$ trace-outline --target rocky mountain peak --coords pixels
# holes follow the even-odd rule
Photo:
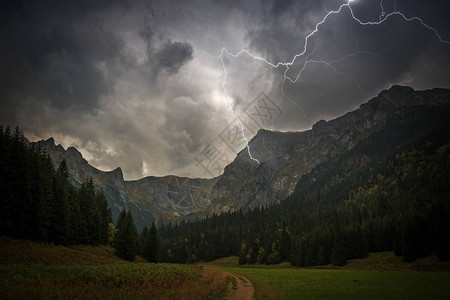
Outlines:
[[[38,142],[39,145],[48,151],[48,149],[54,149],[58,151],[64,151],[64,149],[59,143],[57,146],[53,137],[51,137],[46,140],[42,140]]]
[[[393,85],[389,90],[389,92],[393,93],[404,92],[415,92],[415,91],[412,87],[399,85]]]
[[[121,181],[124,181],[123,172],[121,168],[119,167],[118,167],[113,170],[109,172],[113,177]]]
[[[450,103],[450,90],[437,89],[418,92],[409,87],[397,85],[383,91],[356,110],[330,121],[320,120],[309,130],[302,132],[275,132],[261,129],[249,143],[252,156],[258,159],[260,165],[250,160],[247,149],[243,149],[232,163],[226,167],[224,172],[212,190],[212,202],[219,203],[222,210],[263,206],[281,200],[292,192],[298,179],[316,165],[349,150],[368,135],[384,127],[388,120],[401,113],[401,109],[405,107],[433,106]]]
[[[55,142],[53,137],[51,137],[49,138],[43,142],[50,144],[55,145]]]
[[[79,159],[83,159],[83,157],[81,153],[82,152],[80,152],[74,147],[72,146],[67,148],[67,153],[72,156]]]
[[[321,120],[317,122],[312,126],[312,131],[315,133],[322,131],[327,127],[327,124],[328,122],[324,120]]]

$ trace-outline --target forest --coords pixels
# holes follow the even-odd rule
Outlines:
[[[140,235],[138,233],[131,213],[124,209],[121,214],[116,226],[114,226],[110,209],[103,191],[96,189],[92,178],[87,179],[77,190],[69,181],[69,172],[65,159],[55,168],[50,157],[44,150],[28,142],[17,127],[12,133],[9,127],[0,127],[0,187],[1,191],[0,212],[0,235],[8,236],[13,238],[52,243],[59,245],[72,245],[77,244],[92,245],[109,244],[113,246],[118,256],[128,260],[133,260],[138,253],[151,262],[158,262],[158,246],[157,231],[154,223],[149,230],[146,226]]]
[[[108,208],[106,199],[103,193],[95,190],[92,178],[83,183],[79,189],[75,189],[68,181],[68,171],[66,162],[62,161],[58,168],[54,168],[52,161],[46,152],[38,147],[29,145],[18,128],[13,133],[8,126],[0,129],[0,183],[2,194],[0,213],[0,234],[16,238],[48,242],[65,245],[72,244],[104,244],[108,242],[108,225],[111,221],[111,214]]]

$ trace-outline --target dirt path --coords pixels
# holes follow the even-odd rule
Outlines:
[[[239,300],[254,299],[254,292],[255,292],[254,288],[252,284],[247,278],[240,275],[235,274],[231,273],[227,273],[229,277],[230,279],[231,277],[231,283],[228,288],[228,292],[227,299],[230,300]]]

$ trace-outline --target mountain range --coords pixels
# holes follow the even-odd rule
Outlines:
[[[317,165],[347,152],[372,135],[385,129],[390,120],[397,119],[405,120],[418,116],[410,111],[419,112],[425,107],[447,107],[450,103],[450,89],[435,89],[423,91],[416,91],[410,87],[394,86],[383,91],[357,109],[331,121],[322,120],[313,125],[311,130],[300,132],[280,132],[261,129],[249,142],[252,156],[258,159],[259,163],[250,158],[246,148],[240,151],[232,163],[226,166],[222,175],[211,179],[188,178],[173,176],[156,177],[150,176],[138,180],[126,181],[120,168],[108,172],[102,171],[90,165],[76,148],[72,147],[65,149],[60,145],[56,145],[53,138],[36,142],[42,148],[46,150],[56,166],[65,158],[68,166],[70,182],[79,187],[87,178],[92,177],[97,188],[103,189],[115,218],[124,207],[132,210],[136,223],[140,228],[153,222],[161,223],[170,221],[195,220],[211,214],[237,210],[246,210],[279,202],[293,193],[301,177],[309,172]]]

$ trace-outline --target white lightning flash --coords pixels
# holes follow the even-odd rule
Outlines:
[[[244,132],[244,128],[242,123],[238,117],[236,115],[232,106],[231,110],[232,110],[233,115],[238,122],[241,130],[241,133],[246,142],[246,146],[248,154],[251,160],[255,161],[258,165],[260,164],[259,160],[258,160],[252,156],[249,145],[249,141],[246,137]],[[224,73],[224,78],[222,84],[223,89],[227,97],[230,99],[234,100],[228,93],[226,89],[226,84],[228,76],[228,74],[226,71],[225,64],[223,60],[223,48],[219,57],[221,61]]]
[[[450,45],[449,41],[445,40],[441,37],[436,29],[428,25],[420,18],[415,16],[409,17],[397,10],[397,5],[395,0],[394,1],[394,11],[389,13],[385,12],[383,1],[385,0],[380,0],[380,7],[381,11],[379,17],[379,21],[369,21],[365,22],[355,16],[354,12],[350,4],[356,0],[347,0],[347,2],[339,6],[338,10],[327,11],[323,19],[316,24],[313,31],[306,36],[303,50],[299,53],[294,55],[290,61],[286,62],[271,62],[266,58],[255,55],[244,49],[236,53],[229,52],[227,48],[222,48],[218,57],[222,64],[224,74],[224,78],[222,83],[222,87],[226,96],[233,100],[233,99],[228,93],[226,87],[226,83],[228,75],[223,58],[224,55],[236,58],[244,54],[254,59],[267,64],[269,68],[285,67],[281,88],[282,97],[280,103],[284,97],[299,107],[298,104],[287,97],[284,92],[284,86],[286,79],[294,84],[299,80],[308,64],[324,64],[330,67],[337,73],[341,75],[345,78],[351,81],[361,90],[361,88],[356,81],[342,72],[338,71],[333,64],[341,62],[351,57],[358,55],[381,55],[390,52],[391,50],[386,50],[378,53],[374,53],[363,51],[358,51],[346,55],[342,58],[330,61],[320,60],[310,60],[309,58],[315,51],[317,47],[317,41],[313,50],[308,55],[307,52],[309,39],[319,32],[319,27],[326,22],[331,15],[339,15],[344,9],[348,9],[354,21],[358,22],[362,26],[374,26],[379,25],[394,16],[399,16],[407,22],[411,22],[416,21],[429,30],[433,32],[440,42]],[[298,58],[305,56],[305,61],[297,75],[293,78],[287,75],[287,73]],[[252,156],[249,145],[249,140],[245,137],[243,124],[236,116],[233,109],[232,110],[234,115],[240,124],[242,136],[247,143],[247,150],[250,158],[259,164],[260,162]],[[300,108],[304,116],[311,121],[306,115],[304,111]]]

